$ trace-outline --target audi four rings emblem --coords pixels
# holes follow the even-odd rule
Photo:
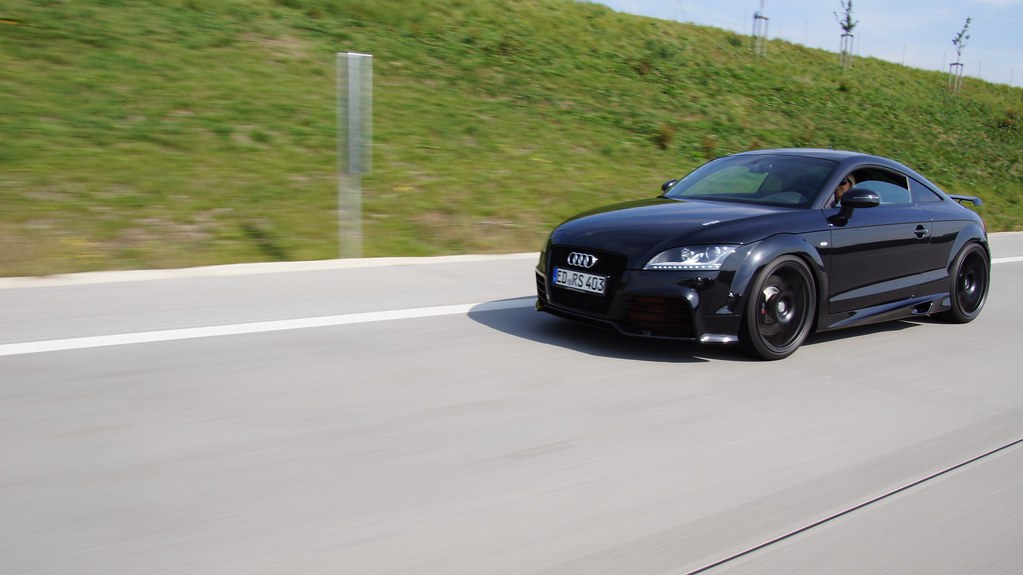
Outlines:
[[[597,263],[598,259],[596,256],[590,254],[575,252],[570,252],[567,258],[567,263],[570,265],[588,269],[593,267]]]

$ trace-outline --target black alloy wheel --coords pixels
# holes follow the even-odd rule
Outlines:
[[[783,256],[768,264],[757,276],[752,285],[743,320],[743,329],[740,340],[745,350],[756,357],[768,360],[782,359],[792,354],[804,341],[811,331],[816,305],[816,287],[810,270],[800,258],[793,256]]]
[[[959,253],[952,267],[950,292],[951,300],[951,309],[938,315],[942,318],[953,323],[968,323],[978,316],[986,300],[989,288],[990,264],[986,250],[979,243],[970,243]]]

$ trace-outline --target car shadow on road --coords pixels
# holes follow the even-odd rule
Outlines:
[[[754,361],[734,347],[701,346],[689,342],[631,337],[610,329],[604,329],[538,312],[532,307],[536,297],[523,297],[484,303],[470,310],[468,317],[476,322],[503,333],[536,342],[596,356],[637,361],[672,363],[698,363],[718,360],[741,362]]]
[[[713,361],[748,362],[760,361],[745,355],[737,346],[711,346],[682,341],[641,338],[627,336],[611,329],[605,329],[535,311],[533,304],[535,296],[485,302],[471,309],[468,315],[470,319],[497,331],[528,340],[595,356],[640,361],[674,363],[699,363]],[[802,346],[815,346],[878,333],[901,331],[940,321],[929,317],[920,317],[854,327],[810,335]]]

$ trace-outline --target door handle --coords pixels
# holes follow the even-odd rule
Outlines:
[[[929,231],[927,227],[923,225],[918,225],[915,230],[914,233],[918,239],[922,239],[929,236]]]

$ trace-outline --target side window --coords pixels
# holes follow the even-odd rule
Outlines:
[[[894,184],[877,180],[869,180],[856,185],[857,188],[864,188],[876,192],[881,199],[881,205],[892,204],[907,204],[911,203],[909,190]]]
[[[857,170],[854,175],[856,179],[856,187],[868,189],[878,194],[881,200],[881,205],[902,204],[908,204],[912,203],[908,180],[905,176],[880,168]]]
[[[926,185],[910,177],[910,188],[912,196],[912,201],[915,203],[929,203],[942,201],[940,196]]]

